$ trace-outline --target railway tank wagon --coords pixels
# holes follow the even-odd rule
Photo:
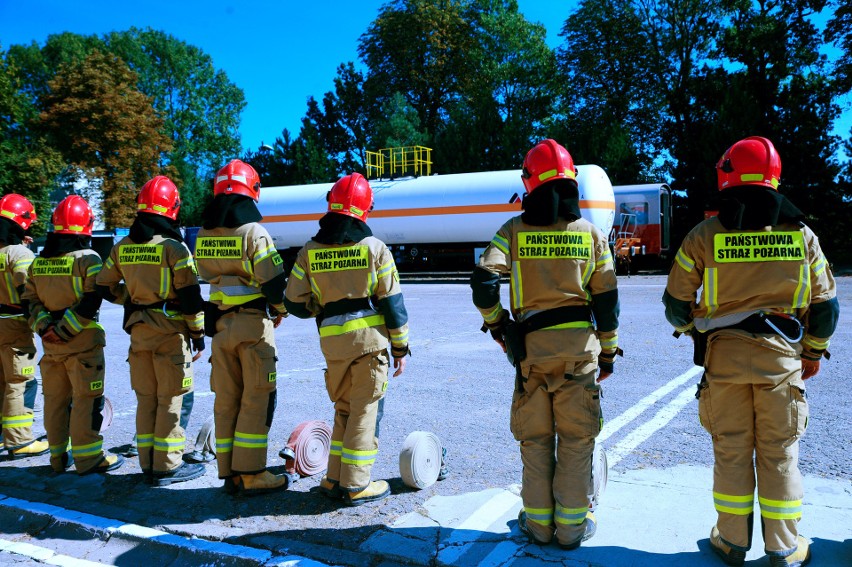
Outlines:
[[[411,177],[391,180],[369,180],[374,192],[375,207],[368,220],[372,232],[394,250],[400,269],[438,270],[471,269],[476,261],[474,249],[486,246],[501,224],[521,212],[521,202],[524,191],[520,170]],[[326,195],[333,183],[263,188],[258,206],[263,218],[263,222],[285,259],[292,259],[296,251],[317,232],[319,220],[327,210]],[[610,234],[615,213],[615,200],[612,185],[603,169],[595,165],[579,165],[578,170],[581,214],[606,234]]]

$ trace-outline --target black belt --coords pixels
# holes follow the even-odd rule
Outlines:
[[[532,315],[518,324],[523,336],[531,332],[561,324],[582,321],[593,322],[592,312],[589,306],[567,306],[546,310]]]
[[[364,298],[348,299],[343,299],[329,303],[323,306],[323,317],[330,317],[367,309],[372,309],[372,306],[368,297],[362,297]]]
[[[725,327],[710,330],[707,334],[726,329],[736,329],[745,331],[754,334],[775,334],[780,336],[789,342],[794,343],[799,342],[803,335],[804,328],[800,321],[794,317],[780,314],[768,314],[759,312],[750,316],[739,323]]]
[[[149,304],[139,304],[129,303],[125,304],[125,308],[130,312],[145,311],[143,310],[154,309],[158,310],[164,307],[168,310],[173,311],[180,311],[180,303],[173,301],[161,301]]]

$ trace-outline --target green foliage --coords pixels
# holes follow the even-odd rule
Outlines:
[[[420,128],[420,123],[416,110],[409,105],[402,93],[395,93],[383,104],[382,111],[383,121],[379,123],[373,139],[375,149],[410,146],[422,146],[427,144],[427,136]]]
[[[102,205],[105,224],[110,227],[129,226],[136,214],[135,196],[146,181],[161,171],[160,162],[172,146],[169,138],[162,134],[163,121],[152,108],[150,99],[136,89],[137,77],[120,58],[95,50],[81,62],[61,65],[54,79],[49,82],[50,92],[43,97],[44,110],[41,115],[41,122],[52,143],[71,165],[79,169],[92,181],[99,182],[103,197]]]

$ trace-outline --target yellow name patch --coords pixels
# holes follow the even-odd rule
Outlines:
[[[787,261],[803,261],[805,257],[804,235],[800,232],[735,233],[722,233],[714,235],[714,260],[719,263]]]
[[[524,232],[518,233],[517,245],[518,249],[518,258],[523,259],[588,259],[592,257],[592,235],[587,232]]]
[[[158,265],[162,263],[163,255],[163,245],[131,244],[119,246],[119,263],[124,265],[145,264]]]
[[[369,248],[366,246],[353,246],[351,247],[333,248],[308,251],[310,271],[314,273],[331,272],[358,269],[367,269],[369,266]]]
[[[199,237],[196,242],[195,258],[199,259],[229,259],[240,260],[243,256],[243,238],[239,236],[230,236],[226,237]]]
[[[34,260],[31,268],[33,276],[71,276],[74,262],[74,257],[45,258],[39,257]]]

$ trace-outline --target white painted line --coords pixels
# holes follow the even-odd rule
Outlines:
[[[603,429],[597,438],[597,442],[603,442],[608,438],[637,417],[649,407],[678,387],[685,383],[703,370],[703,367],[695,366],[650,394],[646,396],[626,411],[611,421],[605,422]]]
[[[6,553],[26,557],[49,565],[66,566],[70,567],[77,566],[85,567],[90,566],[95,566],[102,567],[103,564],[59,554],[49,549],[22,542],[14,542],[3,539],[0,539],[0,553]]]
[[[513,508],[521,505],[521,499],[513,494],[504,491],[496,495],[481,506],[465,520],[455,527],[449,537],[442,543],[444,547],[441,553],[441,561],[446,564],[453,564],[468,551],[468,547],[463,544],[479,538],[472,538],[468,531],[480,533],[480,537],[485,535],[489,527]]]
[[[673,419],[690,401],[694,400],[694,389],[686,388],[673,400],[665,406],[650,420],[633,430],[627,437],[606,452],[609,469],[613,467],[627,454],[633,450]]]

